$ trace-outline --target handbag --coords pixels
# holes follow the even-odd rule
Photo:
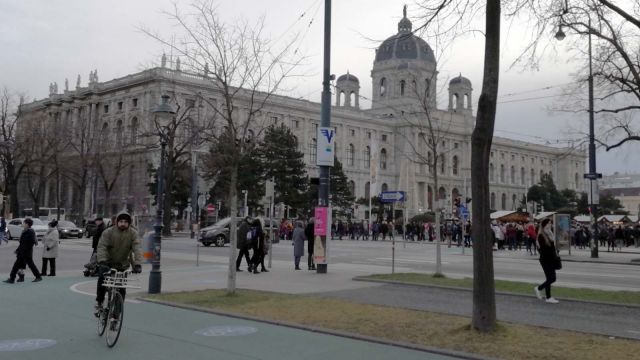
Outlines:
[[[555,264],[555,270],[561,270],[562,268],[562,261],[560,256],[558,255],[556,255]]]

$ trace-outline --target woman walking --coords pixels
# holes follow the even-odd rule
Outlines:
[[[543,283],[533,288],[537,298],[543,300],[541,290],[544,289],[546,297],[545,302],[555,304],[560,302],[551,296],[551,284],[556,281],[556,269],[558,264],[559,258],[555,245],[554,236],[551,230],[551,223],[550,219],[544,219],[539,227],[537,235],[537,240],[540,257],[539,261],[543,269],[546,279]]]
[[[292,236],[293,240],[292,244],[294,247],[294,258],[295,270],[301,270],[299,266],[301,257],[304,256],[304,242],[306,237],[305,234],[302,222],[296,222],[296,227],[294,231]]]
[[[55,219],[48,224],[49,228],[43,239],[43,246],[42,265],[41,272],[42,276],[47,276],[47,271],[48,263],[50,266],[50,271],[48,276],[56,276],[56,259],[58,255],[59,234],[57,227],[58,222]]]

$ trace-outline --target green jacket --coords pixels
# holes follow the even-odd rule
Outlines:
[[[98,263],[106,263],[120,271],[127,270],[130,265],[142,265],[142,256],[140,240],[138,238],[137,232],[130,227],[126,231],[121,231],[115,223],[114,226],[110,227],[103,232],[100,238],[97,248],[97,259]]]

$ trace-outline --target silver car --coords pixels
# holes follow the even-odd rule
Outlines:
[[[227,217],[210,226],[201,229],[197,240],[203,244],[203,245],[208,247],[212,244],[217,247],[221,247],[230,242],[229,236],[230,222],[231,218]],[[274,243],[278,242],[277,236],[272,236],[278,228],[277,221],[273,220],[264,219],[260,217],[257,217],[263,225],[263,231],[267,234],[271,234],[272,240]],[[238,222],[244,219],[242,218],[237,218]]]

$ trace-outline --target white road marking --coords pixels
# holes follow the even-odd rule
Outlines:
[[[97,278],[96,281],[85,281],[74,284],[70,286],[70,290],[73,292],[84,295],[91,296],[95,296],[95,292],[88,292],[80,290],[78,287],[82,285],[90,283],[94,284],[97,282]],[[142,303],[138,300],[126,298],[125,301],[126,302],[138,304]]]
[[[640,331],[631,330],[627,330],[627,332],[635,334],[640,334]]]
[[[405,262],[424,263],[436,263],[436,261],[432,260],[420,260],[408,259],[396,258],[395,261],[400,262]],[[385,261],[392,261],[392,258],[374,258],[372,259],[367,259],[370,261],[382,260]],[[442,264],[449,264],[449,262],[442,262]]]

